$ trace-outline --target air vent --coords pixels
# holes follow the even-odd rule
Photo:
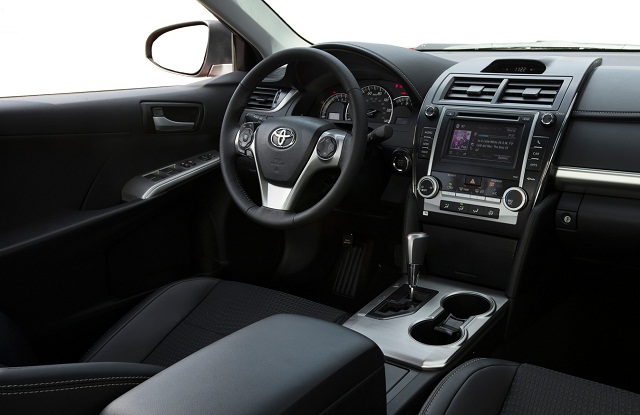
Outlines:
[[[452,100],[486,102],[491,102],[497,92],[502,80],[501,78],[490,78],[456,77],[450,87],[446,94],[445,99]]]
[[[247,105],[247,108],[254,109],[270,110],[276,107],[282,95],[281,90],[273,88],[260,87],[256,87],[251,96]]]
[[[552,106],[563,84],[562,80],[526,79],[509,79],[507,85],[502,94],[499,100],[500,103],[517,104],[530,104]]]

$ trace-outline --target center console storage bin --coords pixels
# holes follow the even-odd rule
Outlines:
[[[350,413],[386,414],[384,357],[378,346],[366,337],[341,326],[312,318],[294,315],[275,315],[249,326],[212,344],[180,361],[112,402],[102,413],[103,415],[224,414],[327,414]]]

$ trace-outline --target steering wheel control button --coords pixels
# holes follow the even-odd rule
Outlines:
[[[527,201],[527,197],[526,193],[522,188],[516,187],[511,187],[504,192],[503,199],[503,204],[507,209],[511,211],[516,212],[522,209],[526,205]]]
[[[337,150],[337,143],[334,137],[330,136],[321,137],[316,146],[316,150],[318,157],[322,160],[330,160],[335,154]]]
[[[290,128],[286,127],[279,127],[271,132],[270,137],[270,141],[273,146],[279,149],[286,149],[294,145],[296,141],[296,135],[294,130]]]
[[[429,176],[425,176],[420,179],[417,188],[418,193],[423,197],[428,199],[435,197],[438,193],[440,186],[438,181],[435,177]]]
[[[240,131],[238,140],[238,144],[241,149],[245,150],[251,145],[253,138],[253,128],[251,127],[242,127]]]

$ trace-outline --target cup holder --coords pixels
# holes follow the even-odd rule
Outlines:
[[[484,314],[490,311],[492,307],[492,302],[484,296],[473,293],[461,293],[448,296],[441,303],[443,311],[434,319],[421,321],[415,324],[410,330],[410,335],[416,340],[424,344],[439,346],[453,343],[459,340],[462,336],[462,331],[460,328],[465,321],[473,316]]]
[[[436,329],[444,320],[445,315],[443,313],[440,318],[433,320],[424,320],[417,323],[410,329],[410,334],[414,339],[423,344],[439,346],[442,345],[447,345],[455,342],[460,339],[461,335],[460,329],[452,333],[447,333]]]
[[[486,313],[491,310],[492,304],[486,297],[472,293],[461,293],[451,295],[445,298],[442,303],[442,306],[446,313],[450,314],[459,319],[465,320],[472,316],[479,315]]]

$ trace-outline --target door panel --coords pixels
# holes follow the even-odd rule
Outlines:
[[[211,81],[190,86],[34,97],[0,99],[0,187],[3,197],[0,209],[0,310],[18,322],[46,362],[78,360],[82,350],[146,292],[168,282],[200,272],[201,241],[203,237],[202,222],[212,204],[208,191],[223,184],[217,170],[209,172],[166,193],[144,201],[121,202],[121,190],[129,179],[183,159],[218,148],[219,130],[228,101],[242,75],[231,74]],[[146,102],[179,106],[184,103],[202,108],[193,131],[159,132],[149,127]]]

